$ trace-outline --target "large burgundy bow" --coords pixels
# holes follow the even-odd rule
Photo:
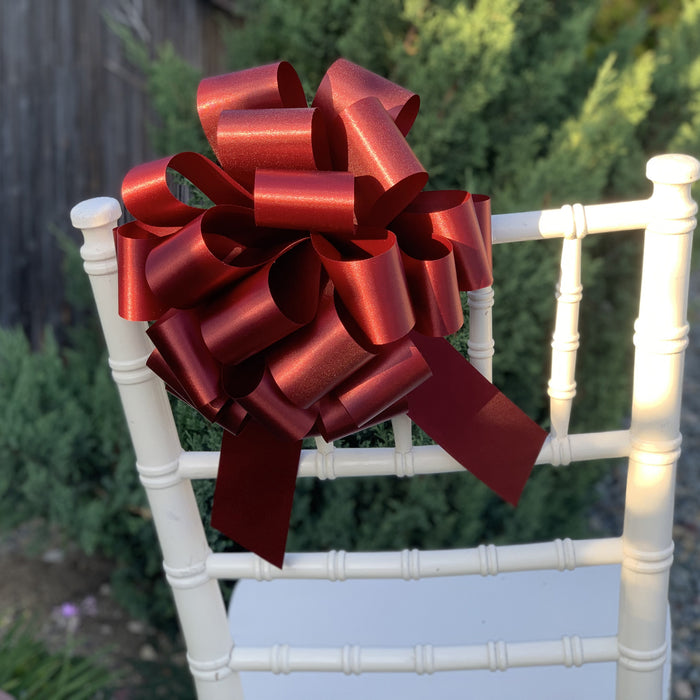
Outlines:
[[[421,192],[429,177],[404,139],[418,112],[419,96],[342,58],[328,69],[310,108],[292,65],[282,62],[202,80],[196,101],[203,129],[222,167],[199,154],[187,152],[134,167],[125,177],[121,194],[135,221],[117,228],[121,315],[130,320],[155,320],[148,332],[156,347],[148,362],[173,393],[225,428],[211,523],[220,531],[279,567],[282,563],[303,436],[320,435],[329,441],[406,411],[440,446],[505,499],[516,504],[546,434],[487,381],[442,337],[458,330],[463,321],[459,292],[491,285],[489,198],[458,191]],[[214,203],[209,209],[187,205],[173,196],[167,182],[168,169],[185,177]]]

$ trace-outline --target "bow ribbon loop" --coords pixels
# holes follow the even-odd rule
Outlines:
[[[355,201],[355,183],[351,173],[331,171],[287,171],[258,169],[255,174],[254,203],[256,225],[285,228],[304,231],[314,230],[343,237],[353,237],[355,230],[354,205]]]
[[[332,170],[328,140],[322,116],[318,110],[311,108],[290,109],[269,109],[226,111],[221,113],[217,129],[217,156],[224,170],[247,188],[252,188],[256,169],[311,170]]]
[[[376,97],[395,122],[403,135],[407,135],[418,114],[420,99],[418,95],[389,80],[345,59],[341,58],[334,62],[328,69],[319,86],[312,105],[318,107],[324,114],[329,122],[347,107],[367,97]]]
[[[398,340],[406,335],[414,325],[415,319],[396,237],[388,230],[383,238],[359,238],[352,243],[357,255],[343,255],[329,240],[318,234],[312,234],[313,245],[340,298],[351,315],[373,345],[384,345]]]
[[[206,345],[210,351],[221,363],[235,365],[262,351],[313,320],[318,306],[321,275],[321,266],[308,241],[301,241],[291,245],[274,260],[221,295],[202,312],[202,334]]]
[[[197,109],[204,132],[212,148],[219,159],[217,131],[221,113],[230,110],[268,109],[283,108],[307,108],[307,102],[301,82],[294,68],[288,62],[282,61],[239,71],[235,73],[205,78],[200,82],[197,93]]]

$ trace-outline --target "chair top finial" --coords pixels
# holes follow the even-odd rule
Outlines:
[[[664,154],[652,158],[648,161],[646,171],[647,178],[653,182],[665,184],[688,184],[696,181],[700,179],[700,162],[692,156],[680,154]]]
[[[75,228],[83,230],[87,229],[96,228],[116,221],[121,217],[122,213],[121,207],[119,203],[116,199],[109,197],[96,197],[79,203],[72,208],[70,215],[72,224]]]

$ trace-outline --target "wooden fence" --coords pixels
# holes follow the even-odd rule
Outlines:
[[[222,9],[227,3],[198,0],[0,0],[0,213],[3,222],[0,237],[0,326],[23,325],[35,345],[40,342],[46,324],[57,327],[66,317],[60,252],[56,237],[60,231],[72,236],[67,212],[74,203],[89,196],[118,193],[121,179],[130,166],[153,156],[147,139],[148,101],[143,78],[124,56],[123,44],[105,20],[108,16],[126,25],[153,48],[169,40],[183,57],[210,75],[223,69],[222,25],[232,18]]]

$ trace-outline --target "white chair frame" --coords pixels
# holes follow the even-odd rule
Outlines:
[[[239,671],[422,671],[428,657],[431,671],[540,665],[576,665],[609,661],[617,663],[616,700],[657,700],[664,696],[663,667],[670,649],[667,627],[668,578],[673,556],[672,525],[676,465],[680,452],[680,412],[684,355],[688,340],[687,305],[691,244],[697,206],[690,196],[690,184],[700,178],[700,163],[690,156],[666,155],[650,159],[646,174],[653,184],[653,195],[643,200],[493,216],[493,244],[563,237],[562,274],[558,291],[549,392],[552,430],[537,459],[538,464],[566,465],[581,460],[629,457],[624,526],[622,537],[494,547],[490,545],[461,550],[382,553],[288,553],[281,571],[248,553],[212,553],[207,544],[190,480],[216,477],[218,453],[182,452],[163,383],[144,365],[152,347],[142,324],[123,320],[117,313],[117,271],[112,232],[122,212],[116,199],[98,198],[79,203],[71,212],[72,222],[86,237],[81,252],[93,289],[110,356],[109,364],[120,392],[136,454],[139,476],[146,490],[163,553],[165,572],[173,592],[199,700],[242,699]],[[233,644],[218,579],[324,578],[331,579],[493,575],[504,572],[602,566],[621,564],[619,617],[616,636],[582,638],[574,635],[546,642],[503,642],[457,647],[365,649],[245,648]],[[574,369],[578,344],[581,244],[587,234],[645,229],[639,316],[635,325],[634,383],[630,429],[582,434],[568,433],[570,409],[576,389]],[[303,450],[299,474],[323,479],[362,475],[410,475],[462,470],[439,446],[412,446],[409,419],[403,416],[394,419],[395,448],[339,449],[318,439],[318,450]],[[472,363],[489,379],[494,345],[491,332],[492,289],[469,292],[470,322],[469,356]]]

